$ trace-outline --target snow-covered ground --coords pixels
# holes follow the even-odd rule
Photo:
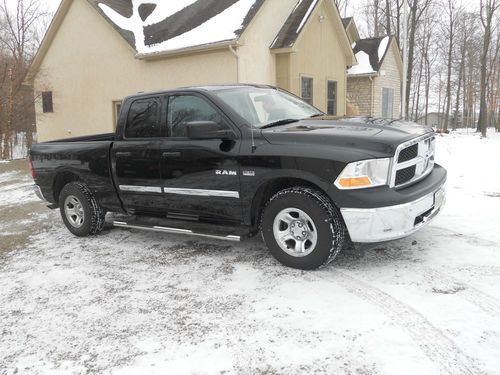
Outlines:
[[[57,212],[48,211],[30,195],[28,175],[7,165],[0,166],[0,374],[212,374],[217,373],[314,374],[500,374],[500,167],[500,136],[491,132],[490,138],[481,140],[477,135],[455,134],[438,138],[438,161],[449,169],[448,200],[445,210],[435,222],[414,236],[361,254],[351,253],[341,255],[335,264],[316,272],[305,272],[284,268],[271,258],[259,239],[236,245],[215,241],[114,229],[94,238],[76,239],[64,229]]]
[[[28,149],[26,145],[26,133],[18,133],[12,137],[12,160],[17,160],[26,158],[28,153]],[[6,163],[9,161],[0,159],[0,164]]]

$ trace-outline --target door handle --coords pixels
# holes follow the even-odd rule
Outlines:
[[[176,158],[181,157],[181,152],[163,152],[162,157],[165,158]]]
[[[130,152],[116,152],[116,157],[128,157],[132,156],[132,153]]]

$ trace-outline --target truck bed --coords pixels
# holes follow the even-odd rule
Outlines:
[[[85,142],[100,142],[111,141],[111,142],[115,140],[115,134],[113,133],[107,133],[105,134],[77,137],[46,142],[45,143],[64,143]]]

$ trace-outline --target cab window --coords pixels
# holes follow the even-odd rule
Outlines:
[[[168,124],[168,133],[169,137],[179,138],[183,138],[187,137],[187,124],[194,121],[212,121],[220,125],[221,129],[226,127],[222,118],[215,108],[205,100],[197,96],[191,95],[180,95],[178,96],[173,96],[169,98],[167,119]]]
[[[159,103],[157,98],[150,98],[146,99],[141,99],[137,100],[132,103],[128,114],[126,127],[125,130],[125,138],[155,138],[161,136],[161,132],[159,120]]]

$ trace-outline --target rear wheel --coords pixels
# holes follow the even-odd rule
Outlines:
[[[95,198],[86,185],[79,182],[73,182],[65,185],[60,194],[59,201],[60,212],[64,223],[70,232],[79,237],[83,237],[96,234],[102,231],[105,223],[105,211],[100,207]]]
[[[339,212],[325,195],[311,188],[297,187],[281,191],[271,198],[264,211],[261,222],[261,229],[264,240],[273,256],[283,264],[289,267],[307,270],[316,269],[333,261],[344,246],[346,235],[345,227]]]

